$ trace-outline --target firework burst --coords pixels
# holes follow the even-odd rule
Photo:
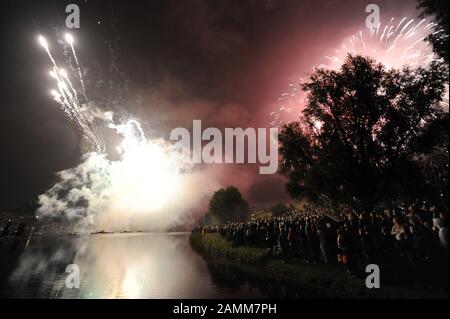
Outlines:
[[[65,40],[70,45],[76,66],[74,74],[70,74],[58,64],[52,55],[49,44],[43,36],[39,36],[39,43],[45,50],[52,64],[50,75],[55,80],[56,88],[50,91],[54,99],[58,102],[69,119],[77,125],[89,146],[89,150],[82,156],[80,165],[58,173],[58,182],[45,193],[40,195],[38,214],[46,216],[64,216],[70,219],[78,220],[77,226],[80,231],[95,230],[107,230],[140,229],[163,230],[176,225],[191,222],[191,211],[205,196],[219,187],[214,181],[205,181],[201,174],[191,170],[192,165],[186,162],[179,150],[179,146],[161,139],[147,137],[139,121],[133,118],[116,124],[113,111],[103,111],[88,99],[80,65],[74,46],[74,38],[66,33]],[[116,160],[109,159],[100,126],[115,131],[122,139],[120,144],[116,146],[116,152],[121,156]]]
[[[426,41],[427,36],[431,34],[436,25],[432,22],[428,22],[424,19],[421,20],[409,19],[405,17],[400,20],[393,18],[385,25],[380,24],[378,27],[369,29],[362,30],[344,40],[332,54],[324,57],[324,62],[318,66],[312,69],[323,68],[331,70],[337,70],[344,62],[348,54],[368,56],[383,64],[388,68],[394,68],[398,69],[405,66],[416,67],[427,67],[431,62],[439,60],[433,52],[431,47]],[[303,83],[304,79],[298,76],[298,83],[294,83],[289,84],[289,89],[278,98],[278,103],[277,108],[270,113],[271,120],[269,124],[273,127],[280,127],[285,124],[298,119],[307,101],[305,93],[299,88],[299,84]],[[448,87],[441,107],[448,109]],[[438,30],[433,33],[443,32],[443,30]]]

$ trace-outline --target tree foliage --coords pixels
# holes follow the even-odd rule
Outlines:
[[[272,216],[281,216],[288,213],[291,210],[287,206],[280,202],[270,208],[270,210],[272,214]]]
[[[349,55],[338,71],[322,69],[316,70],[302,87],[307,93],[308,102],[299,121],[287,124],[279,134],[281,160],[280,173],[288,177],[287,190],[294,198],[323,199],[346,202],[368,208],[384,200],[406,200],[426,193],[427,182],[416,159],[418,154],[423,151],[419,147],[429,128],[445,116],[439,104],[443,97],[446,78],[446,68],[442,65],[435,63],[428,68],[389,70],[367,57]]]
[[[243,221],[247,219],[249,215],[249,206],[247,202],[236,187],[231,186],[226,188],[216,191],[212,197],[209,203],[209,208],[208,212],[206,216],[207,223],[211,223],[213,224],[220,223],[224,223],[230,221],[234,222],[239,221]]]
[[[445,0],[418,0],[418,8],[421,12],[421,17],[431,16],[436,25],[433,30],[435,31],[429,36],[427,40],[431,43],[433,47],[433,51],[441,57],[448,65],[449,61],[449,15],[449,2]]]

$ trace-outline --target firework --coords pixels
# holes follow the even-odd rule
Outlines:
[[[48,43],[46,39],[41,35],[38,38],[38,40],[41,46],[45,49],[47,54],[55,67],[56,67],[56,63],[53,57],[50,52]]]
[[[40,44],[44,48],[54,67],[49,72],[51,76],[56,82],[56,90],[52,90],[51,93],[55,101],[59,103],[65,113],[71,121],[75,122],[80,129],[84,138],[87,140],[92,150],[101,153],[105,151],[105,144],[102,136],[95,124],[87,118],[83,111],[82,105],[79,99],[79,95],[76,89],[72,83],[67,72],[57,64],[51,53],[47,40],[41,35],[38,39]],[[73,44],[73,37],[70,35],[66,35],[66,39],[71,46],[79,71],[79,80],[82,86],[86,102],[87,102],[81,70],[78,62]]]
[[[74,57],[78,72],[78,74],[81,86],[83,93],[83,95],[86,101],[88,100],[86,93],[86,89],[84,83],[84,81],[81,69],[77,55],[73,45],[74,41],[74,40],[73,36],[69,33],[66,33],[65,38],[67,42],[70,46]]]
[[[104,111],[97,107],[86,95],[80,66],[76,57],[77,74],[70,74],[56,62],[52,55],[47,40],[41,36],[38,41],[46,51],[53,65],[49,73],[56,83],[56,87],[49,94],[58,102],[69,119],[77,125],[90,147],[78,166],[59,172],[57,183],[45,193],[39,196],[39,214],[47,216],[62,216],[77,220],[81,231],[92,230],[120,230],[134,228],[139,229],[166,229],[190,219],[190,210],[195,206],[208,194],[219,187],[213,182],[205,182],[200,173],[189,171],[192,167],[180,153],[178,147],[161,139],[147,138],[139,121],[135,119],[115,123],[112,111]],[[116,160],[108,159],[104,140],[97,124],[112,130],[122,137],[121,144],[115,148],[120,157]],[[67,34],[65,39],[71,46],[73,54],[76,58],[73,36]],[[80,206],[80,201],[86,205]]]
[[[380,25],[376,28],[366,29],[366,32],[360,31],[352,36],[341,44],[340,48],[336,50],[334,55],[325,57],[329,61],[325,65],[326,68],[333,69],[338,69],[345,59],[348,54],[355,54],[372,57],[376,60],[381,62],[388,68],[400,68],[406,65],[413,67],[425,67],[436,58],[432,51],[432,49],[425,41],[426,37],[430,34],[435,26],[435,23],[427,23],[425,19],[421,20],[417,22],[413,19],[408,19],[405,17],[397,23],[393,17],[388,24],[384,26]]]
[[[345,60],[348,54],[368,56],[383,64],[388,68],[401,68],[407,65],[413,67],[426,67],[433,61],[438,60],[433,52],[431,47],[425,40],[433,31],[435,24],[424,19],[421,20],[409,19],[405,17],[398,21],[392,17],[387,25],[379,25],[375,28],[362,30],[344,40],[332,54],[324,57],[324,62],[317,67],[313,67],[313,70],[317,68],[323,68],[333,70],[339,69]],[[304,79],[298,76],[296,84],[290,84],[287,92],[282,93],[278,100],[278,107],[270,113],[271,120],[270,125],[274,127],[279,127],[292,121],[298,120],[307,101],[305,93],[300,90],[298,84],[303,83]],[[442,104],[443,108],[448,108],[448,88]]]

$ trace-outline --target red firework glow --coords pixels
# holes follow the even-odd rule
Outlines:
[[[333,70],[339,69],[348,54],[369,56],[382,63],[388,68],[401,68],[407,65],[413,67],[424,67],[428,65],[433,61],[437,61],[438,59],[433,52],[431,47],[426,40],[427,36],[432,33],[435,24],[424,19],[421,20],[409,19],[405,17],[400,20],[392,18],[388,24],[384,25],[380,25],[376,28],[362,30],[344,40],[332,54],[324,57],[325,62],[317,67]],[[279,103],[278,108],[274,110],[270,113],[272,119],[270,123],[271,127],[280,127],[285,124],[298,119],[306,102],[306,97],[299,87],[298,83],[294,84],[290,84],[287,92],[282,93],[278,99]],[[448,88],[442,106],[448,109]],[[303,79],[299,77],[299,83],[302,83]],[[444,32],[439,30],[434,33]]]

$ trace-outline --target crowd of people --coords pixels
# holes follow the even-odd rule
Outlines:
[[[361,265],[386,263],[399,264],[404,264],[413,269],[421,265],[437,261],[442,262],[446,261],[448,257],[448,230],[446,213],[438,211],[435,207],[421,207],[414,204],[408,207],[397,207],[393,209],[377,209],[368,213],[353,211],[344,211],[337,213],[323,212],[308,206],[300,210],[294,209],[282,216],[276,217],[254,218],[245,222],[199,227],[195,228],[192,232],[201,234],[210,233],[218,234],[236,246],[250,246],[269,249],[274,257],[282,258],[285,262],[292,258],[308,263],[328,263],[339,262],[346,265],[349,276],[354,276],[361,271]]]

